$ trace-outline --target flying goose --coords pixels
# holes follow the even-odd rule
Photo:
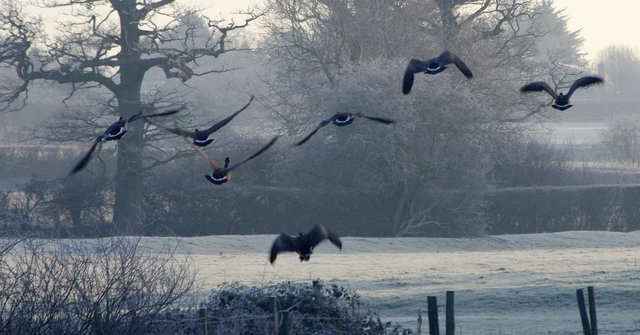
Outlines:
[[[274,137],[270,142],[258,151],[249,157],[244,160],[229,167],[229,163],[230,161],[229,157],[225,157],[225,164],[223,168],[222,168],[215,164],[211,158],[199,147],[191,142],[187,136],[183,136],[186,142],[193,146],[193,148],[197,150],[200,155],[205,158],[213,170],[213,172],[209,175],[205,175],[206,179],[215,184],[220,185],[227,182],[230,178],[233,170],[245,163],[261,154],[274,144],[278,138],[278,136]]]
[[[367,116],[360,113],[348,113],[337,113],[332,116],[328,119],[324,120],[308,135],[299,142],[294,145],[299,146],[303,144],[307,141],[321,128],[325,126],[330,123],[332,123],[337,126],[345,126],[353,122],[353,121],[356,116],[365,118],[371,120],[386,124],[391,124],[396,122],[391,119],[384,118],[378,117]]]
[[[204,130],[200,130],[196,129],[193,132],[177,128],[167,127],[159,123],[153,122],[153,124],[162,128],[170,132],[181,136],[185,136],[191,138],[194,144],[202,147],[206,146],[214,140],[208,138],[211,134],[215,132],[227,124],[235,117],[249,106],[253,100],[255,96],[251,96],[249,102],[237,111],[227,117],[216,123],[209,128]]]
[[[78,172],[86,166],[97,146],[104,141],[119,140],[127,131],[127,124],[136,120],[143,118],[148,118],[169,115],[177,113],[179,110],[174,110],[155,114],[145,115],[141,112],[134,115],[125,120],[121,117],[115,122],[110,125],[103,134],[99,135],[94,141],[94,142],[88,151],[83,157],[75,166],[70,173],[70,175]]]
[[[466,77],[470,79],[474,76],[465,63],[454,54],[447,50],[446,50],[437,57],[424,61],[417,59],[411,59],[405,71],[402,90],[405,95],[410,93],[414,80],[414,74],[421,72],[434,75],[445,70],[447,67],[446,65],[453,63],[462,73]]]
[[[342,249],[342,243],[337,234],[327,227],[321,224],[317,224],[306,234],[299,233],[299,236],[292,236],[282,232],[275,240],[272,245],[269,260],[272,265],[275,261],[279,252],[295,252],[299,254],[300,261],[309,261],[313,248],[326,239],[335,245],[340,249]]]
[[[574,106],[568,103],[571,96],[575,91],[577,89],[581,87],[586,87],[594,84],[598,84],[603,82],[602,78],[594,76],[586,76],[578,79],[573,83],[566,95],[562,93],[556,93],[547,83],[542,81],[529,83],[521,88],[520,91],[522,92],[545,91],[554,98],[554,102],[551,106],[556,109],[562,111]]]

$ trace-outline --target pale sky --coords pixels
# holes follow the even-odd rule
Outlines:
[[[595,58],[600,50],[612,44],[629,46],[640,52],[640,0],[552,0],[557,9],[565,8],[565,14],[568,18],[569,29],[573,30],[582,29],[581,35],[584,39],[583,50],[589,59]]]
[[[569,30],[576,30],[581,29],[581,35],[584,39],[583,50],[589,59],[595,58],[600,50],[612,44],[629,46],[640,52],[640,0],[552,0],[557,9],[565,9],[565,14],[568,18]],[[222,18],[227,19],[231,17],[230,13],[248,9],[251,5],[261,7],[265,0],[179,0],[175,3],[198,8],[206,9],[205,13],[212,18]],[[240,23],[242,19],[238,18],[235,22]]]
[[[612,44],[630,46],[640,52],[640,0],[553,0],[555,7],[559,9],[564,8],[570,30],[576,30],[581,29],[581,35],[584,39],[583,50],[589,59],[595,58],[600,50]],[[182,0],[203,7],[213,8],[213,13],[228,13],[238,9],[246,9],[249,4],[261,4],[263,0]]]

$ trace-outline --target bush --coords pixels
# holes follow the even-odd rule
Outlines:
[[[216,334],[261,334],[274,332],[273,298],[277,297],[279,311],[289,311],[289,333],[294,334],[412,334],[410,330],[387,323],[382,323],[376,314],[365,310],[357,293],[335,285],[325,286],[319,281],[314,281],[310,284],[299,284],[283,283],[259,287],[248,287],[233,283],[223,284],[218,290],[214,291],[206,305],[210,329]]]

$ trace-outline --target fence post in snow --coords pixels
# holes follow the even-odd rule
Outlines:
[[[591,332],[588,316],[586,310],[584,298],[583,289],[577,289],[576,293],[577,295],[577,301],[581,319],[582,323],[582,326],[584,335],[592,335]]]
[[[289,331],[288,329],[289,319],[289,311],[283,311],[282,314],[281,322],[279,330],[279,335],[288,335]]]
[[[418,315],[417,326],[417,335],[421,335],[422,320],[422,316],[420,311]]]
[[[272,298],[273,305],[274,321],[274,334],[277,334],[279,329],[278,314],[278,307],[277,298],[278,297],[274,296]]]
[[[445,335],[454,335],[455,333],[454,307],[454,291],[446,291],[446,322]]]
[[[203,333],[204,335],[208,335],[207,323],[206,308],[200,308],[198,312],[200,318],[202,318],[203,326]]]
[[[432,335],[439,335],[438,313],[437,312],[437,297],[435,296],[429,296],[427,297],[428,303],[428,307],[429,329],[429,334]]]
[[[595,303],[594,290],[593,286],[589,286],[587,287],[588,291],[588,299],[589,309],[590,325],[591,335],[597,335],[598,331],[597,330],[597,323],[596,310]]]

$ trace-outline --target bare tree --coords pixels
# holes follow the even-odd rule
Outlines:
[[[141,95],[141,87],[146,73],[155,67],[163,70],[166,79],[175,78],[187,83],[192,77],[218,72],[219,68],[198,68],[198,60],[209,57],[216,57],[236,49],[228,44],[229,34],[246,26],[262,14],[247,11],[245,21],[238,24],[202,17],[207,27],[206,36],[198,36],[202,31],[193,28],[193,20],[182,19],[197,14],[193,11],[182,11],[172,6],[176,0],[108,0],[43,0],[37,2],[40,7],[47,9],[69,9],[75,15],[59,27],[58,33],[54,39],[48,39],[42,30],[42,21],[28,18],[18,4],[11,1],[5,2],[1,11],[0,40],[0,65],[15,68],[18,80],[14,87],[6,88],[1,100],[4,110],[21,109],[28,100],[30,83],[40,79],[70,85],[72,95],[83,89],[98,90],[112,98],[117,115],[125,119],[145,108]],[[143,169],[143,150],[145,127],[143,122],[131,124],[129,132],[118,144],[118,158],[115,182],[115,199],[113,222],[119,230],[135,229],[145,220],[141,208]]]

